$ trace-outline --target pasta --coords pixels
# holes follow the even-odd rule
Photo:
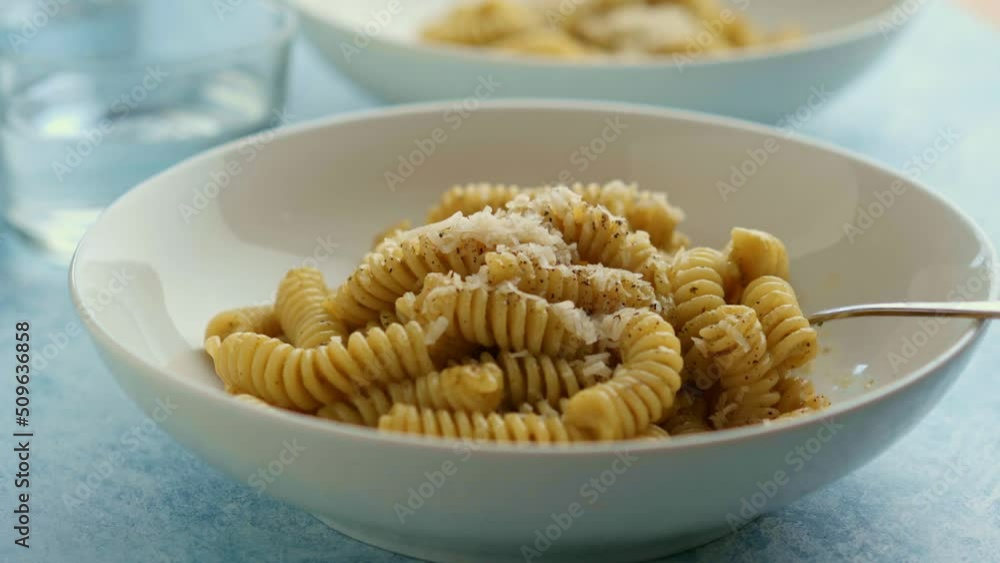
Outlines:
[[[424,28],[423,37],[426,41],[483,48],[504,49],[515,43],[517,52],[539,56],[574,57],[585,55],[611,57],[659,56],[671,54],[696,55],[706,52],[723,51],[797,40],[800,35],[797,31],[761,32],[738,11],[725,8],[716,0],[574,0],[570,3],[560,0],[481,0],[478,4],[461,3],[443,17]]]
[[[818,352],[817,334],[803,315],[793,289],[787,281],[774,276],[763,276],[748,284],[743,296],[743,304],[754,308],[767,337],[768,348],[775,366],[790,369],[802,366],[812,360]]]
[[[740,305],[725,305],[705,315],[711,316],[712,323],[700,330],[699,335],[694,341],[700,353],[711,361],[719,368],[721,393],[716,411],[711,417],[717,428],[749,424],[774,418],[781,413],[775,408],[781,395],[774,389],[782,374],[773,367],[763,330],[753,309]]]
[[[212,337],[224,338],[234,333],[241,332],[252,332],[269,336],[277,336],[281,334],[281,325],[271,305],[256,306],[240,308],[222,312],[218,314],[210,320],[204,334],[206,340]]]
[[[535,243],[551,249],[554,259],[568,257],[569,249],[563,241],[544,227],[539,220],[521,216],[495,215],[488,209],[466,217],[455,215],[443,221],[401,233],[387,239],[364,258],[360,267],[336,291],[326,305],[332,317],[342,322],[349,329],[361,328],[384,313],[393,311],[395,300],[408,292],[419,291],[425,276],[431,273],[455,272],[464,275],[475,273],[482,264],[484,253],[503,245],[514,246],[523,243]]]
[[[430,274],[425,279],[423,292],[415,298],[416,319],[425,322],[440,318],[448,320],[449,333],[468,342],[507,351],[525,351],[536,354],[573,356],[586,345],[596,341],[596,332],[589,318],[570,302],[552,304],[539,297],[522,292],[511,284],[492,287],[477,280],[464,280],[454,275]]]
[[[780,398],[775,407],[782,413],[781,417],[793,416],[823,409],[829,406],[829,401],[822,395],[817,394],[811,382],[800,377],[786,377],[779,382],[775,389],[780,394]]]
[[[581,260],[614,268],[629,270],[641,274],[646,281],[650,282],[658,293],[665,294],[669,292],[669,282],[667,276],[668,263],[651,243],[647,233],[643,231],[631,231],[625,219],[613,214],[604,207],[586,202],[579,195],[565,187],[558,187],[527,195],[520,196],[508,204],[509,210],[538,216],[542,222],[548,225],[560,234],[567,243],[575,244]]]
[[[627,270],[610,268],[594,265],[551,265],[543,263],[536,255],[514,252],[494,252],[486,255],[485,264],[480,273],[489,284],[496,285],[506,282],[513,282],[519,290],[545,298],[550,302],[570,301],[588,313],[612,313],[624,307],[639,308],[656,306],[656,301],[652,286],[639,275]]]
[[[676,231],[677,226],[684,218],[684,214],[680,209],[669,204],[665,194],[647,191],[640,191],[635,184],[626,184],[620,181],[615,181],[605,184],[574,184],[571,188],[573,192],[578,194],[587,203],[603,206],[612,213],[625,218],[631,229],[645,231],[648,235],[652,244],[660,249],[672,252],[677,250],[687,242],[687,238]]]
[[[647,439],[658,440],[671,438],[669,432],[660,426],[652,425],[637,436],[637,439]]]
[[[568,399],[562,397],[557,404],[553,405],[546,401],[540,401],[536,403],[525,402],[520,405],[516,412],[551,416],[561,416],[565,410],[565,406]]]
[[[564,410],[567,399],[563,398],[557,406],[552,406],[547,402],[543,401],[536,404],[526,403],[522,404],[517,412],[528,414],[534,414],[553,417],[557,417],[561,416]],[[663,427],[655,425],[651,425],[646,429],[635,437],[635,439],[649,439],[653,440],[666,439],[670,437],[670,433]]]
[[[290,270],[279,286],[275,304],[275,310],[282,329],[291,344],[303,348],[310,348],[326,344],[331,338],[346,336],[347,332],[344,326],[329,315],[323,307],[328,291],[321,273],[314,268],[299,268]]]
[[[666,54],[684,52],[687,47],[695,46],[705,51],[720,51],[728,48],[728,43],[719,27],[702,28],[698,13],[685,6],[673,3],[665,3],[648,5],[644,3],[629,3],[610,10],[598,11],[579,21],[573,29],[588,42],[596,45],[608,52],[627,53]]]
[[[526,54],[542,54],[553,57],[573,59],[588,55],[589,47],[564,30],[548,28],[533,28],[518,32],[496,41],[493,45],[498,49],[511,52]]]
[[[623,217],[631,230],[640,230],[647,233],[652,244],[661,250],[673,252],[687,243],[687,238],[675,230],[684,217],[684,212],[669,203],[665,194],[639,190],[637,186],[619,181],[613,181],[605,184],[592,183],[588,184],[576,183],[568,188],[585,202],[594,206],[604,206],[610,213]],[[521,194],[534,197],[552,186],[522,188],[512,185],[480,183],[453,187],[443,196],[441,201],[428,213],[428,222],[444,220],[455,213],[470,215],[488,207],[496,209],[502,208]]]
[[[726,295],[739,292],[737,276],[725,255],[711,248],[700,247],[684,251],[677,255],[668,272],[674,305],[671,320],[681,340],[682,348],[685,352],[689,349],[693,338],[705,325],[709,318],[707,314],[726,304]]]
[[[321,407],[317,412],[318,416],[337,421],[373,427],[378,426],[379,417],[388,413],[394,403],[410,404],[422,408],[488,413],[498,408],[503,397],[503,374],[496,364],[485,363],[454,366],[413,379],[390,383],[384,388],[373,386],[342,401]]]
[[[516,353],[502,352],[495,357],[487,352],[483,352],[481,358],[482,363],[495,363],[502,368],[504,380],[504,405],[511,409],[524,404],[547,404],[555,407],[563,400],[610,377],[611,370],[600,353],[597,358],[573,361],[545,356],[520,355]]]
[[[380,328],[384,329],[389,327],[389,325],[406,322],[398,316],[394,311],[382,311],[377,319],[369,320],[363,330],[367,332],[368,331],[375,328]]]
[[[561,416],[569,399],[563,398],[554,406],[546,401],[542,401],[537,403],[523,403],[520,407],[517,412],[528,414],[534,414],[553,417],[557,417]],[[652,425],[636,436],[635,439],[649,439],[656,440],[669,438],[671,434],[668,430],[660,426]]]
[[[736,268],[740,275],[742,286],[762,276],[775,276],[787,280],[789,276],[789,269],[787,253],[784,244],[775,236],[762,231],[736,227],[732,230],[730,243],[727,249],[728,259]]]
[[[694,246],[677,229],[685,215],[660,194],[640,190],[637,185],[616,181],[526,188],[502,184],[470,184],[451,188],[428,214],[428,224],[412,227],[404,221],[380,234],[355,271],[331,291],[316,268],[292,268],[279,283],[275,303],[224,311],[209,319],[203,345],[225,390],[238,400],[261,406],[294,411],[329,421],[406,434],[529,444],[561,444],[584,441],[653,440],[805,416],[830,405],[808,378],[793,371],[809,362],[818,352],[817,334],[803,316],[789,279],[788,253],[780,239],[763,231],[735,227],[725,250]],[[499,21],[483,25],[466,40],[514,41],[533,28],[519,29],[521,16],[496,2],[488,11],[473,7],[462,17],[482,17],[492,9]],[[621,6],[642,4],[642,0],[587,0],[579,17]],[[692,9],[700,0],[677,0]]]
[[[440,202],[428,212],[427,221],[432,223],[444,220],[458,213],[462,215],[471,215],[487,208],[500,209],[522,192],[522,189],[515,185],[480,183],[461,186],[454,186],[443,195]]]
[[[543,401],[536,404],[526,403],[522,404],[518,411],[522,413],[556,417],[561,416],[565,408],[567,401],[565,398],[560,400],[559,404],[555,406],[551,405],[547,402]],[[655,425],[651,425],[642,432],[637,435],[634,439],[648,439],[653,440],[668,439],[671,434],[663,427]]]
[[[674,409],[662,426],[673,436],[711,431],[712,427],[709,425],[708,416],[709,406],[704,394],[684,388],[678,394]]]
[[[518,32],[539,26],[542,22],[541,14],[519,3],[505,0],[484,0],[478,4],[463,4],[456,8],[443,20],[433,24],[424,30],[424,36],[428,39],[452,43],[475,45],[485,45]]]
[[[522,413],[488,414],[426,409],[420,409],[412,405],[397,404],[385,415],[380,418],[378,426],[380,430],[432,436],[486,440],[502,442],[529,443],[567,443],[575,439],[572,429],[567,427],[558,416]]]
[[[649,426],[663,421],[681,385],[680,372],[682,365],[679,343],[671,326],[654,312],[631,309],[622,311],[602,319],[602,332],[607,335],[606,346],[615,348],[620,356],[621,362],[610,380],[581,391],[569,399],[566,405],[565,418],[567,424],[582,435],[595,440],[629,439],[643,433]]]
[[[221,340],[216,335],[206,341],[206,349],[215,362],[216,372],[228,388],[252,394],[277,406],[310,412],[325,404],[335,403],[371,384],[414,378],[434,371],[422,325],[412,322],[405,325],[391,325],[388,330],[373,329],[366,335],[352,333],[345,344],[336,339],[323,346],[308,349],[296,347],[274,338],[252,333],[235,333]]]

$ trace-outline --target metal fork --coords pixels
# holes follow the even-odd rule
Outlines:
[[[854,305],[829,309],[814,313],[807,317],[809,323],[818,325],[831,320],[864,316],[926,316],[959,317],[983,319],[1000,318],[1000,302],[986,301],[971,301],[967,302],[907,302]]]

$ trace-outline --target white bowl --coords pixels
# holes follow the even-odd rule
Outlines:
[[[373,233],[405,216],[416,219],[453,183],[480,180],[534,184],[568,174],[589,180],[631,179],[650,189],[663,189],[690,215],[683,229],[699,243],[722,246],[733,224],[769,229],[787,241],[804,309],[882,301],[995,298],[994,251],[975,224],[939,196],[883,167],[826,145],[782,136],[779,131],[721,118],[616,105],[509,102],[486,105],[452,129],[442,117],[447,105],[406,107],[335,118],[282,131],[275,136],[229,144],[174,167],[131,191],[110,207],[80,245],[71,270],[72,293],[108,366],[128,394],[183,444],[235,478],[319,515],[338,531],[386,549],[433,560],[522,560],[522,544],[554,560],[637,560],[674,552],[715,539],[762,512],[777,509],[853,471],[886,449],[926,414],[957,376],[982,332],[982,323],[960,320],[867,319],[835,321],[819,329],[824,352],[811,373],[817,384],[835,403],[827,413],[782,424],[680,437],[664,442],[583,445],[570,449],[485,445],[472,452],[456,442],[403,437],[238,402],[223,392],[200,345],[205,323],[217,311],[268,299],[286,269],[301,264],[318,264],[333,285],[346,276],[369,246]],[[387,187],[386,172],[396,173],[401,159],[422,160],[400,185]],[[587,144],[602,148],[598,158],[579,171],[572,156]],[[735,168],[750,176],[734,193],[724,188]],[[559,536],[547,546],[536,534]],[[420,144],[431,154],[418,159]],[[872,222],[857,215],[861,205]],[[177,410],[163,411],[168,398]]]
[[[568,62],[555,59],[533,58],[458,47],[430,45],[419,40],[419,30],[456,4],[456,0],[422,0],[418,2],[375,0],[366,2],[318,0],[289,0],[299,11],[304,32],[327,60],[372,93],[388,101],[405,102],[467,98],[469,103],[497,97],[543,97],[610,100],[679,107],[775,123],[807,107],[814,111],[881,55],[905,27],[920,13],[922,3],[911,0],[775,0],[763,1],[731,0],[724,2],[767,30],[795,22],[808,34],[802,43],[698,57],[667,57],[646,62],[598,61]]]

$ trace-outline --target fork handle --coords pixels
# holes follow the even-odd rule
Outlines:
[[[982,319],[1000,318],[1000,301],[970,301],[966,302],[907,302],[854,305],[829,309],[812,314],[807,319],[812,324],[819,324],[831,320],[854,317],[867,316],[919,316],[958,317]]]

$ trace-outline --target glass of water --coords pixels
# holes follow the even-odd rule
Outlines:
[[[180,160],[212,146],[268,127],[282,125],[287,62],[297,20],[286,6],[266,0],[6,0],[0,7],[6,39],[0,51],[0,96],[4,191],[0,206],[7,222],[20,232],[57,253],[70,254],[83,233],[105,206],[136,184]]]

